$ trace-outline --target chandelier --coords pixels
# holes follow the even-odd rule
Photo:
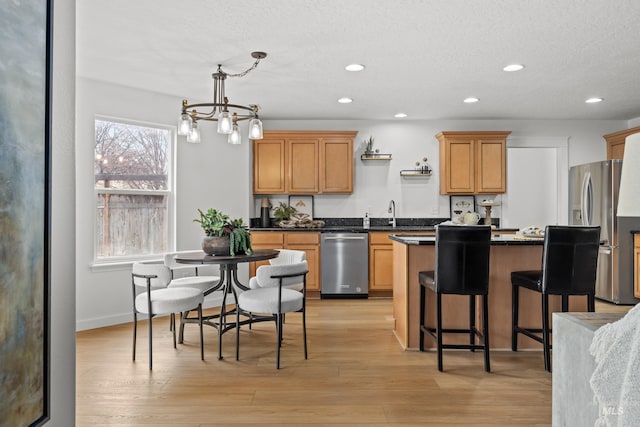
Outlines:
[[[212,74],[214,85],[213,101],[209,103],[189,104],[187,100],[183,100],[181,113],[178,126],[178,135],[186,135],[187,142],[200,143],[200,131],[198,127],[198,121],[202,120],[211,121],[217,121],[217,133],[222,134],[228,134],[228,144],[241,144],[242,140],[238,127],[240,121],[249,120],[249,131],[248,138],[254,140],[263,138],[263,127],[258,115],[259,106],[255,105],[245,105],[231,104],[225,94],[225,80],[229,77],[243,77],[258,66],[259,62],[268,55],[264,52],[252,52],[251,55],[255,60],[251,67],[241,73],[231,74],[223,71],[220,63],[216,72]]]

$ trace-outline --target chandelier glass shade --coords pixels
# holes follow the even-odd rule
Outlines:
[[[255,105],[247,105],[231,104],[225,94],[225,82],[228,77],[243,77],[257,67],[261,59],[265,58],[267,54],[263,52],[252,52],[251,56],[255,59],[253,65],[243,72],[236,74],[230,74],[222,70],[220,63],[216,72],[211,75],[214,81],[214,90],[212,102],[208,103],[189,104],[185,98],[182,103],[182,108],[178,124],[178,135],[185,135],[188,143],[200,143],[200,131],[198,127],[198,120],[217,121],[217,133],[228,135],[228,144],[241,144],[242,140],[237,123],[248,119],[249,125],[248,139],[254,140],[263,139],[263,127],[258,115],[259,107]]]

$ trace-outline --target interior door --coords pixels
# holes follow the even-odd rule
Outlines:
[[[541,227],[558,224],[558,183],[557,152],[555,148],[545,147],[508,147],[507,152],[507,172],[508,192],[502,196],[502,213],[501,226],[508,228],[523,228],[529,226]]]

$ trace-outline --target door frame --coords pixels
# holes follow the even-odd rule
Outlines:
[[[568,224],[568,185],[569,163],[568,144],[571,137],[540,137],[512,136],[507,139],[507,151],[511,148],[553,148],[556,152],[556,167],[558,183],[557,199],[556,203],[557,207],[557,212],[558,224],[563,225]],[[509,217],[508,204],[502,207],[502,217]],[[501,196],[503,203],[509,200],[509,188],[507,182],[507,192]]]

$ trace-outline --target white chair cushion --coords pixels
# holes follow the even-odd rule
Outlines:
[[[151,285],[152,289],[166,288],[171,279],[171,274],[169,268],[160,263],[149,263],[137,262],[132,265],[132,273],[142,275],[153,275],[158,277],[151,279]],[[147,279],[138,277],[134,277],[133,279],[136,286],[145,287],[147,286]]]
[[[238,304],[243,310],[255,313],[278,313],[278,287],[271,287],[269,288],[251,289],[240,294],[238,298]],[[294,290],[282,288],[281,313],[290,312],[294,312],[300,310],[303,304],[303,294]]]
[[[279,279],[275,278],[271,278],[271,276],[282,275],[287,275],[308,272],[308,266],[307,261],[303,261],[295,264],[277,265],[264,265],[259,267],[256,271],[256,277],[258,286],[262,288],[279,286]],[[282,279],[283,286],[291,286],[300,284],[302,281],[302,276],[297,276]]]
[[[174,279],[169,283],[168,288],[184,287],[188,287],[200,289],[202,293],[213,287],[218,283],[220,278],[217,276],[188,276],[190,277],[185,277]]]
[[[296,264],[306,260],[306,252],[298,250],[284,249],[276,249],[279,251],[279,255],[269,261],[271,265]]]
[[[222,289],[220,289],[213,292],[205,297],[205,305],[208,307],[214,307],[221,306],[223,301],[224,293]],[[235,304],[235,298],[233,293],[227,293],[225,302],[227,305],[231,305]]]
[[[203,294],[199,289],[182,287],[183,288],[170,288],[151,290],[151,309],[153,314],[163,314],[179,312],[196,309],[203,302],[204,298]],[[136,296],[135,303],[136,311],[148,314],[147,291]]]
[[[297,282],[299,283],[294,283],[287,285],[283,285],[284,288],[300,291],[302,290],[304,286],[302,281]],[[249,288],[252,289],[257,289],[261,287],[258,284],[257,278],[255,276],[250,278],[249,283]],[[296,278],[294,279],[288,279],[291,280],[296,280],[300,278]]]

